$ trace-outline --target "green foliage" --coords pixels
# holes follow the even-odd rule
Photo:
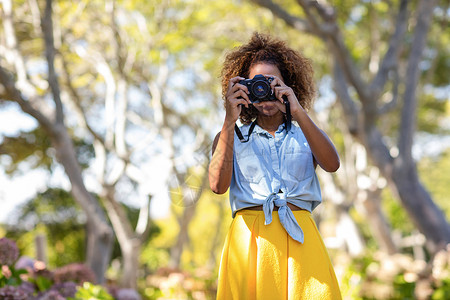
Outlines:
[[[431,297],[432,300],[441,300],[450,299],[450,278],[446,278],[436,286],[434,291]]]
[[[450,170],[450,149],[447,149],[446,151],[435,157],[424,157],[418,164],[418,168],[420,177],[425,186],[432,195],[434,200],[444,212],[448,220],[450,220],[450,211],[449,192],[450,172],[447,170]],[[435,142],[439,144],[439,141]]]
[[[357,225],[359,230],[359,232],[362,236],[364,241],[365,241],[366,251],[370,253],[370,252],[375,251],[378,247],[377,241],[373,238],[373,231],[371,227],[370,229],[370,224],[368,223],[365,215],[359,213],[356,209],[352,208],[349,212],[350,215]]]
[[[369,254],[361,257],[354,258],[349,262],[343,275],[340,279],[340,288],[342,295],[348,296],[351,299],[359,299],[359,295],[361,290],[361,284],[366,278],[367,273],[366,271],[368,267],[373,261],[372,256]]]
[[[87,282],[85,282],[82,287],[79,287],[76,294],[74,298],[70,298],[70,299],[77,300],[89,300],[93,299],[98,300],[114,300],[114,298],[106,291],[104,287]]]
[[[415,286],[416,286],[415,282],[409,282],[405,279],[405,275],[403,274],[398,274],[393,281],[394,293],[393,299],[411,300],[416,299],[414,292],[415,290]]]
[[[385,188],[382,193],[382,208],[386,215],[393,230],[398,230],[405,236],[410,234],[415,228],[406,212],[401,204],[398,199],[394,198],[390,190]]]
[[[186,250],[182,259],[183,264],[186,269],[195,269],[207,265],[210,267],[214,267],[214,262],[210,262],[212,258],[220,258],[225,238],[232,220],[228,200],[226,196],[216,195],[207,190],[199,201],[195,216],[192,220],[189,229],[189,236],[191,240],[191,247]]]
[[[52,165],[53,158],[50,157],[48,150],[51,144],[49,137],[43,129],[39,127],[29,132],[22,131],[17,134],[17,136],[8,137],[4,137],[2,142],[0,145],[0,155],[6,155],[10,157],[12,161],[8,164],[5,164],[5,173],[12,175],[19,171],[19,164],[26,161],[30,164],[29,168],[33,169],[41,167],[50,170]]]
[[[52,280],[44,276],[41,276],[39,275],[34,278],[31,278],[30,281],[36,285],[39,291],[43,292],[48,290],[49,289],[50,289],[53,284]]]
[[[17,208],[15,212],[15,218],[11,218],[11,222],[9,226],[8,235],[17,240],[20,250],[27,255],[34,256],[34,239],[37,234],[42,234],[47,237],[48,257],[50,266],[60,266],[68,264],[75,261],[83,261],[85,254],[85,220],[83,212],[75,202],[70,193],[62,189],[48,189]]]
[[[51,172],[54,162],[54,149],[52,148],[51,141],[47,133],[41,128],[41,127],[37,127],[30,131],[21,131],[15,136],[5,136],[0,144],[0,155],[4,155],[9,157],[11,161],[2,161],[6,171],[4,172],[12,176],[19,172],[20,175],[21,170],[19,167],[22,163],[26,163],[28,168],[33,169],[43,168]],[[85,168],[89,166],[89,164],[93,157],[93,145],[80,139],[74,138],[73,141],[80,167]]]
[[[143,267],[150,272],[154,272],[158,270],[162,266],[168,265],[169,259],[169,255],[168,248],[155,247],[155,244],[150,240],[149,243],[143,247],[140,257],[140,261]]]
[[[164,296],[162,290],[156,287],[150,287],[148,286],[144,288],[143,293],[147,299],[153,300],[154,299],[160,299]]]
[[[450,42],[450,30],[448,24],[448,1],[444,0],[441,0],[439,5],[435,8],[434,21],[431,25],[430,32],[428,36],[429,40],[428,44],[428,48],[425,54],[424,61],[425,59],[424,70],[425,71],[422,75],[422,80],[427,81],[434,86],[448,88],[448,78],[450,78],[450,50],[448,46]],[[448,97],[448,92],[446,96]]]
[[[423,131],[429,133],[446,133],[442,126],[445,117],[447,117],[446,114],[447,104],[446,100],[439,99],[431,93],[424,93],[421,95],[419,95],[419,109],[417,117],[418,122],[417,126],[419,131]],[[448,132],[448,128],[446,131]]]
[[[0,288],[1,288],[7,285],[12,286],[17,286],[21,284],[22,280],[20,276],[27,273],[27,271],[23,269],[17,269],[13,266],[3,266],[3,268],[0,268]]]

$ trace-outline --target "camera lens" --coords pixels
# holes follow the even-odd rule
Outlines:
[[[252,92],[254,96],[261,99],[261,98],[265,98],[270,92],[270,86],[266,83],[268,82],[258,80],[253,83],[251,87],[251,94]]]

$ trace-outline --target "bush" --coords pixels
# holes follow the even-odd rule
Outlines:
[[[19,256],[19,251],[14,241],[6,238],[0,238],[0,299],[9,300],[79,300],[88,299],[109,300],[132,299],[139,300],[140,296],[135,291],[134,295],[129,289],[119,290],[115,293],[117,297],[113,297],[104,287],[94,284],[95,278],[93,271],[83,264],[75,263],[64,266],[53,271],[48,270],[42,262],[34,261],[29,258],[24,257],[18,260]],[[125,298],[120,295],[128,295]]]

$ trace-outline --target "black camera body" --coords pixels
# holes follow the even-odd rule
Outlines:
[[[245,85],[249,91],[249,98],[252,103],[258,103],[264,101],[272,101],[277,100],[275,96],[270,85],[274,78],[272,77],[267,78],[260,74],[255,75],[253,79],[248,79],[242,80],[238,83]]]

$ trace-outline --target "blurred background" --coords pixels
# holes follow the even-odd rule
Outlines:
[[[344,299],[450,299],[450,171],[450,8],[447,0],[332,0],[328,1],[258,0],[203,1],[189,0],[118,1],[112,0],[0,0],[0,234],[1,294],[20,290],[23,295],[48,295],[53,285],[69,279],[78,282],[78,298],[115,299],[215,299],[218,263],[231,218],[228,195],[214,195],[209,188],[207,176],[212,140],[222,126],[224,115],[221,92],[220,69],[226,52],[246,42],[254,31],[269,33],[283,40],[312,60],[318,92],[315,107],[308,113],[334,142],[341,157],[341,168],[333,175],[318,170],[324,202],[313,214],[333,262]],[[17,271],[24,268],[28,270],[25,275]]]

